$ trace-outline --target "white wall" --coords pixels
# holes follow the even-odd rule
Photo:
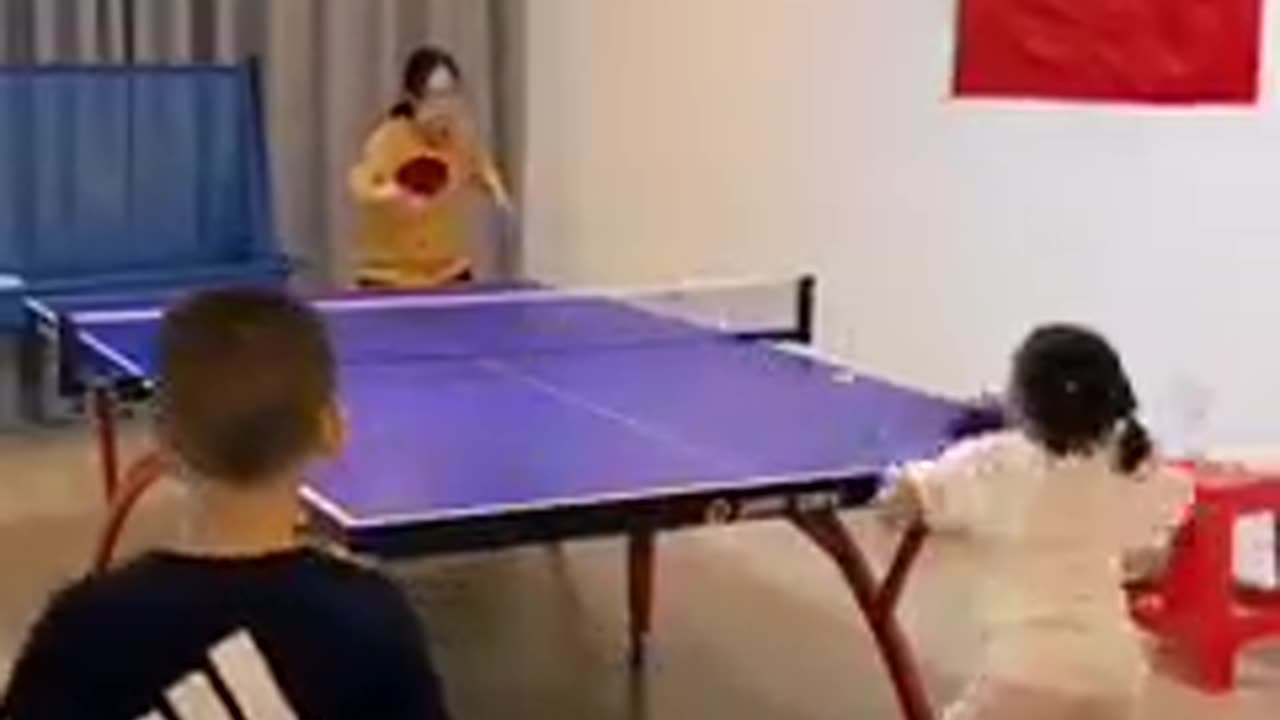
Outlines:
[[[954,0],[539,0],[529,15],[529,110],[526,220],[530,268],[546,278],[595,283],[816,268],[823,288],[823,343],[864,367],[942,389],[964,392],[999,380],[1011,344],[1033,323],[1053,319],[1088,320],[1111,334],[1125,353],[1158,425],[1168,426],[1197,383],[1212,387],[1212,440],[1232,444],[1280,444],[1280,116],[1269,94],[1258,109],[1147,109],[946,101]]]

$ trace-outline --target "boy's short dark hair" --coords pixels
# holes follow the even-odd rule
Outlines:
[[[321,441],[323,416],[335,393],[334,359],[323,322],[307,304],[282,292],[258,288],[234,288],[202,292],[173,307],[164,317],[159,340],[159,420],[161,433],[186,466],[201,476],[236,483],[250,483],[289,468],[315,449]]]

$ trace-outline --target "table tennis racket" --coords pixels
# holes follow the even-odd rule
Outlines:
[[[451,169],[448,163],[440,157],[429,155],[420,155],[407,161],[399,167],[394,176],[395,182],[401,187],[408,191],[421,196],[430,197],[440,193],[450,182]]]

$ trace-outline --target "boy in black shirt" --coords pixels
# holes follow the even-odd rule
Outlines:
[[[108,573],[81,581],[58,593],[34,629],[0,705],[0,720],[204,720],[444,719],[447,715],[416,619],[398,589],[377,573],[300,546],[294,530],[301,477],[308,460],[337,451],[344,428],[335,402],[335,362],[322,323],[306,305],[275,292],[245,289],[212,291],[192,298],[167,314],[161,331],[157,437],[190,492],[191,515],[181,549],[149,554]]]

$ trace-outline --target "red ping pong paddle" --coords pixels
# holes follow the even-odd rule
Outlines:
[[[451,171],[449,164],[440,157],[429,155],[421,155],[407,161],[399,167],[395,174],[395,182],[404,189],[415,194],[429,197],[440,193],[449,183]]]

